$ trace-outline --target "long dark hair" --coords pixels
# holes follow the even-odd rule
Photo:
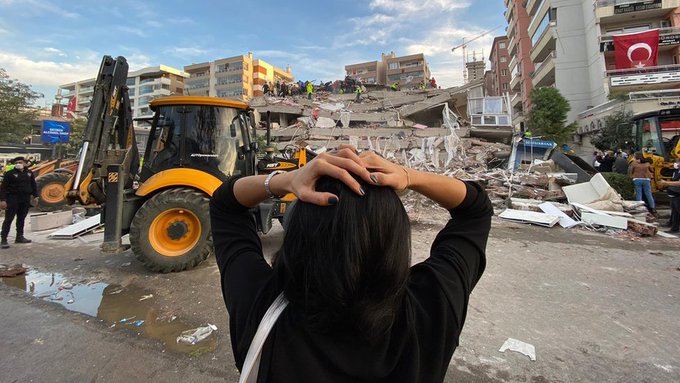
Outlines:
[[[368,339],[374,339],[383,335],[391,328],[404,296],[410,261],[410,222],[400,199],[392,189],[370,185],[360,181],[366,193],[363,197],[356,194],[341,182],[326,176],[317,182],[317,191],[332,192],[340,198],[336,206],[323,207],[298,201],[286,219],[286,228],[283,245],[275,257],[273,267],[278,282],[291,304],[293,311],[306,325],[319,332],[343,331],[358,332]]]

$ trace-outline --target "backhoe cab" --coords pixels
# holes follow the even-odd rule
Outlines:
[[[231,175],[252,175],[257,173],[257,145],[251,138],[255,133],[253,113],[244,102],[216,98],[192,96],[172,96],[152,100],[150,106],[154,113],[148,141],[141,162],[138,155],[126,85],[127,64],[122,56],[115,59],[105,56],[97,80],[78,169],[67,185],[68,197],[81,203],[103,205],[102,222],[105,226],[103,251],[118,252],[125,250],[120,237],[129,232],[131,250],[150,269],[162,272],[179,271],[194,267],[213,253],[209,214],[209,199],[217,188]],[[272,219],[281,218],[290,199],[267,201],[252,211],[260,232],[266,233],[270,230]]]
[[[675,135],[669,138],[663,136],[663,131],[676,130],[680,129],[680,109],[665,109],[635,116],[633,120],[633,130],[637,148],[642,151],[642,155],[650,161],[654,169],[654,180],[670,180],[674,172],[673,164],[676,158],[680,158],[680,135]],[[653,182],[653,189],[657,192],[656,182]]]

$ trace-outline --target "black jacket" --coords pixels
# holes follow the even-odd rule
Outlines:
[[[467,183],[467,194],[464,201],[456,208],[450,210],[451,218],[435,239],[428,259],[411,267],[404,304],[391,332],[375,344],[371,345],[356,334],[320,334],[307,329],[295,320],[295,307],[287,306],[269,336],[262,352],[258,382],[388,382],[392,383],[409,382],[431,383],[443,381],[459,339],[466,317],[469,296],[483,272],[486,264],[485,249],[490,227],[493,210],[485,191],[475,183]],[[264,314],[279,293],[271,268],[263,257],[261,244],[252,213],[234,199],[233,179],[226,182],[215,192],[211,201],[211,222],[217,262],[221,273],[223,295],[229,314],[231,340],[236,366],[241,369],[253,336]]]
[[[0,185],[0,200],[3,201],[7,200],[8,196],[15,195],[27,197],[30,195],[38,197],[36,181],[32,172],[27,169],[20,171],[16,169],[13,169],[6,172],[3,177],[2,182]]]

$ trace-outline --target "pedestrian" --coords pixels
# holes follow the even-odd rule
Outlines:
[[[437,88],[437,84],[435,79],[433,76],[430,80],[430,84],[431,88],[435,89]]]
[[[612,170],[617,173],[622,174],[627,174],[628,170],[628,163],[627,159],[623,156],[623,152],[620,151],[616,153],[616,158],[613,164]]]
[[[655,202],[652,194],[651,185],[651,180],[653,177],[654,171],[652,166],[643,157],[641,153],[636,153],[634,161],[631,164],[628,171],[629,176],[633,179],[635,189],[636,199],[638,201],[643,201],[643,193],[647,203],[647,207],[650,212],[654,214],[656,213],[655,206]]]
[[[667,193],[670,198],[671,208],[671,218],[669,223],[670,229],[666,232],[673,233],[680,233],[680,159],[676,159],[674,166],[674,172],[670,181],[658,180],[657,185],[661,188],[666,188]]]
[[[442,382],[451,363],[465,321],[470,295],[483,273],[486,263],[485,250],[494,210],[484,189],[475,182],[464,182],[453,177],[418,171],[397,165],[369,150],[357,155],[354,148],[345,147],[334,153],[323,153],[298,170],[265,175],[229,178],[215,191],[210,204],[212,235],[222,286],[222,295],[229,314],[231,344],[236,366],[248,378],[248,371],[259,372],[257,381],[326,382]],[[410,267],[411,224],[397,193],[409,189],[448,210],[451,218],[432,243],[429,258]],[[287,212],[283,242],[270,265],[266,262],[251,209],[271,197],[293,193],[299,198]],[[268,339],[264,348],[255,347]]]
[[[607,151],[603,157],[599,160],[600,164],[599,169],[600,172],[612,172],[613,166],[615,159],[612,151]]]
[[[306,87],[307,97],[310,101],[312,99],[313,89],[313,83],[308,81]]]
[[[4,174],[0,188],[0,209],[5,209],[5,216],[0,237],[0,248],[7,249],[9,245],[7,240],[12,222],[16,216],[16,233],[15,243],[22,244],[33,242],[24,236],[24,222],[30,208],[31,204],[37,205],[37,187],[33,174],[26,166],[26,161],[24,157],[15,157],[12,162],[15,167]]]

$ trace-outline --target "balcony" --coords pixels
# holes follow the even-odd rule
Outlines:
[[[534,16],[540,6],[545,1],[543,0],[527,0],[525,6],[526,9],[529,16]]]
[[[522,73],[518,71],[519,72],[515,72],[510,83],[510,89],[515,92],[518,92],[521,88]]]
[[[519,36],[515,35],[509,40],[508,47],[508,52],[510,56],[514,56],[517,54],[517,50],[519,38]]]
[[[630,91],[652,89],[669,89],[678,87],[680,84],[680,65],[675,65],[657,66],[638,69],[639,68],[606,71],[606,75],[609,79],[610,87],[619,91]]]
[[[513,95],[511,99],[511,105],[513,109],[516,109],[518,105],[522,105],[522,95],[519,93],[517,93]]]
[[[552,86],[555,82],[555,73],[554,54],[551,54],[546,57],[546,59],[537,66],[532,75],[532,80],[534,87],[541,87]]]
[[[678,46],[680,43],[680,27],[669,27],[667,28],[659,28],[660,37],[659,40],[659,50],[669,49],[672,46]],[[600,52],[614,51],[614,44],[613,39],[616,34],[609,35],[604,35],[600,37]]]
[[[94,91],[94,86],[89,86],[87,87],[80,87],[78,93],[80,95],[91,93]]]
[[[510,38],[514,37],[514,33],[515,27],[517,23],[512,20],[510,20],[508,26],[506,30],[506,36],[508,36]]]
[[[596,15],[601,23],[606,23],[621,22],[631,20],[638,20],[642,18],[656,18],[664,16],[676,8],[680,6],[680,0],[597,0],[595,5],[596,9]]]
[[[546,28],[545,28],[540,36],[533,44],[530,54],[532,62],[537,63],[541,62],[546,59],[548,55],[555,51],[556,43],[556,39],[554,35],[554,23],[550,22]]]
[[[508,68],[510,72],[513,72],[518,63],[518,57],[513,55],[508,65]]]

